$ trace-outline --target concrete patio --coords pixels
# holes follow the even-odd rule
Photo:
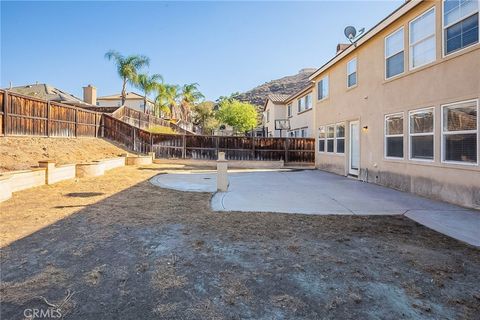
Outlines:
[[[316,170],[294,170],[238,171],[229,172],[229,187],[228,192],[219,192],[215,193],[212,199],[212,209],[216,211],[273,212],[299,214],[334,215],[403,215],[439,232],[475,246],[480,246],[480,212],[398,191],[372,184],[365,183],[352,179]],[[184,191],[207,192],[216,192],[216,175],[215,171],[207,172],[176,173],[160,175],[153,178],[150,182],[161,187]]]

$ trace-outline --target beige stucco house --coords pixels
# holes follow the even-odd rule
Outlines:
[[[144,102],[144,97],[138,93],[132,92],[127,92],[125,102],[125,106],[139,111],[143,111],[150,112],[153,108],[154,102],[149,99],[147,101],[147,105],[145,109]],[[118,106],[118,107],[122,105],[122,101],[121,94],[116,94],[107,96],[97,97],[97,105],[103,107],[113,107]]]
[[[276,130],[275,124],[275,120],[287,120],[287,111],[286,107],[285,102],[289,97],[289,95],[283,94],[270,94],[267,98],[264,105],[263,118],[263,124],[265,132],[265,137],[285,137],[287,133],[286,130],[282,130],[283,132]]]
[[[268,96],[265,105],[263,115],[263,124],[266,132],[266,136],[275,137],[314,137],[314,119],[312,110],[313,104],[313,86],[309,85],[299,91],[291,95],[279,94],[272,94]],[[279,130],[280,126],[277,122],[277,127],[275,127],[275,120],[288,120],[289,130]]]
[[[480,82],[479,1],[408,1],[360,38],[355,44],[346,48],[317,70],[310,78],[314,83],[314,106],[313,110],[316,132],[316,167],[342,175],[350,175],[359,179],[471,207],[480,208],[479,110]]]

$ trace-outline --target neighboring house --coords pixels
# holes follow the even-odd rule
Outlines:
[[[314,138],[314,119],[312,110],[313,104],[313,85],[308,85],[307,87],[292,95],[285,101],[287,113],[287,119],[289,120],[290,128],[288,132],[288,136],[291,137]]]
[[[263,123],[266,137],[277,137],[286,136],[287,132],[286,130],[276,130],[275,125],[275,120],[287,120],[287,112],[285,102],[289,97],[289,95],[283,94],[270,94],[267,98],[264,105],[263,118]]]
[[[314,114],[317,140],[316,167],[343,175],[351,175],[363,180],[471,207],[480,207],[479,122],[480,74],[479,1],[408,1],[361,37],[356,44],[344,49],[309,77],[314,83]]]
[[[147,101],[147,105],[145,109],[144,102],[144,97],[140,94],[133,92],[127,92],[124,106],[140,111],[149,113],[153,110],[154,102],[149,99]],[[97,98],[97,105],[101,107],[120,107],[122,104],[122,99],[121,94],[113,94],[115,95],[103,96]]]
[[[299,91],[291,95],[275,94],[269,95],[266,101],[263,116],[263,124],[266,132],[266,136],[275,137],[306,137],[310,138],[314,137],[314,118],[312,113],[313,101],[313,85],[308,85]],[[289,130],[278,130],[279,124],[275,127],[275,120],[288,121]]]
[[[6,89],[13,92],[41,99],[53,101],[61,103],[72,104],[86,104],[82,99],[78,98],[73,95],[55,87],[48,84],[40,83],[26,85],[9,88]]]

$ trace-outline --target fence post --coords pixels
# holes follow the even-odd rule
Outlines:
[[[150,133],[150,152],[154,151],[153,150],[153,136],[151,132]]]
[[[77,122],[78,120],[77,115],[78,117],[77,113],[78,109],[77,108],[73,109],[75,110],[75,137],[77,137]]]
[[[136,128],[132,126],[133,144],[133,151],[136,151],[136,130],[135,130]]]
[[[255,135],[252,131],[252,160],[253,160],[257,159],[255,157]]]
[[[182,153],[182,158],[185,159],[186,157],[186,135],[185,132],[182,136],[182,146],[183,144]]]
[[[97,113],[94,113],[94,120],[95,118],[94,125],[94,136],[97,137]]]
[[[219,154],[219,142],[220,138],[221,137],[217,136],[215,138],[215,144],[216,158],[218,158]]]
[[[285,139],[285,150],[284,163],[286,164],[288,161],[288,154],[289,144],[289,140],[288,135]]]
[[[50,100],[47,100],[47,121],[46,125],[47,137],[50,137]]]
[[[8,134],[8,111],[9,97],[8,92],[6,89],[4,94],[3,109],[3,113],[4,111],[3,119],[4,123],[3,124],[4,136],[7,136]]]

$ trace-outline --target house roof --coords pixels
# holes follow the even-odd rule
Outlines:
[[[13,87],[9,90],[13,92],[29,96],[35,97],[41,99],[62,102],[78,103],[85,104],[82,99],[78,98],[73,95],[48,84],[32,84],[28,85]]]
[[[355,42],[355,45],[351,45],[346,48],[331,59],[310,75],[309,79],[313,80],[333,65],[342,59],[372,38],[395,21],[401,17],[413,8],[423,1],[412,1],[408,0],[386,17],[365,33]]]
[[[269,94],[266,99],[264,105],[264,109],[265,111],[267,106],[268,102],[268,101],[272,101],[275,104],[283,104],[289,96],[288,94]]]
[[[145,98],[142,95],[134,92],[127,92],[126,95],[126,100],[142,100]],[[107,96],[97,97],[97,100],[121,100],[121,93],[117,94],[109,95]],[[147,101],[153,104],[153,101],[149,99],[147,99]]]

